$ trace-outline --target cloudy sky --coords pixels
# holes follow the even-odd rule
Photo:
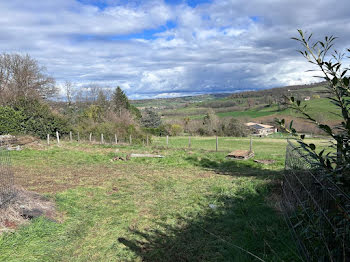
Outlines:
[[[350,29],[349,0],[207,0],[151,0],[147,1],[103,0],[0,0],[0,52],[10,52],[27,53],[39,61],[56,80],[59,85],[66,80],[72,81],[77,87],[93,83],[112,88],[118,85],[122,87],[131,98],[148,98],[226,92],[266,88],[292,84],[308,83],[318,81],[303,71],[311,68],[295,50],[299,47],[297,42],[289,39],[297,35],[296,28],[314,32],[316,38],[333,34],[339,37],[336,46],[341,50],[350,46]]]

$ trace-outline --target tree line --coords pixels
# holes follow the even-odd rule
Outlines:
[[[86,90],[74,88],[74,84],[68,81],[64,83],[65,103],[57,102],[59,89],[58,89],[54,78],[47,74],[46,69],[34,59],[28,55],[2,53],[0,57],[0,134],[28,134],[43,138],[48,134],[54,135],[57,131],[64,136],[71,131],[83,134],[88,132],[110,134],[119,133],[121,137],[133,134],[134,139],[141,139],[144,134],[139,123],[142,116],[139,110],[130,103],[125,93],[120,87],[116,87],[112,92],[94,85],[87,86]]]
[[[119,139],[128,138],[131,134],[135,142],[143,140],[148,132],[154,135],[178,135],[184,133],[203,135],[229,135],[242,136],[247,134],[242,123],[236,120],[231,122],[219,120],[215,113],[210,109],[202,120],[192,120],[185,116],[182,121],[176,121],[169,123],[163,123],[160,115],[151,108],[141,111],[131,104],[126,94],[119,86],[113,89],[93,84],[78,88],[74,83],[67,81],[63,84],[64,99],[59,97],[59,91],[54,78],[47,73],[45,67],[41,66],[37,61],[28,55],[2,53],[0,57],[0,134],[27,134],[45,138],[47,134],[54,135],[58,131],[62,136],[67,135],[71,132],[78,133],[82,136],[92,133],[98,135],[103,134],[114,138],[114,134],[118,134]]]

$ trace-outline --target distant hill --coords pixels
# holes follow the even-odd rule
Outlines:
[[[172,98],[145,99],[141,100],[132,100],[131,103],[141,109],[152,107],[159,110],[180,108],[187,107],[192,107],[217,108],[230,107],[247,103],[262,104],[264,103],[269,104],[276,103],[285,95],[290,96],[292,95],[300,99],[318,94],[321,97],[326,96],[319,92],[325,86],[325,82],[306,85],[298,85],[281,87],[254,91],[249,91],[233,93],[227,93],[209,94],[194,96],[188,96]],[[250,99],[254,99],[254,101],[247,101]]]
[[[133,101],[134,105],[141,108],[146,107],[153,107],[160,114],[165,122],[181,122],[185,117],[194,120],[202,120],[210,108],[221,118],[238,118],[244,121],[254,121],[262,123],[273,123],[275,118],[284,118],[289,121],[293,119],[297,125],[305,127],[311,131],[313,127],[304,121],[299,119],[298,114],[286,106],[284,96],[288,97],[293,96],[297,99],[301,100],[303,104],[307,105],[310,113],[318,120],[333,125],[337,124],[340,118],[336,114],[336,107],[327,99],[326,86],[326,82],[314,83],[316,84],[306,85],[288,86],[263,90],[251,91],[228,94],[211,94],[198,96],[194,96]],[[318,132],[315,130],[309,132]]]
[[[231,93],[220,93],[218,94],[209,94],[193,96],[187,96],[172,98],[167,98],[147,99],[135,100],[131,100],[131,103],[135,106],[141,109],[152,107],[156,109],[175,108],[187,106],[191,104],[211,101],[228,97],[232,95]]]

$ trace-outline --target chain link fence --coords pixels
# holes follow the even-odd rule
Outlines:
[[[323,173],[316,161],[312,158],[295,142],[289,140],[286,151],[285,169],[282,187],[283,194],[282,203],[283,210],[288,224],[297,243],[300,252],[305,261],[350,261],[350,197],[336,184]]]
[[[11,136],[1,136],[0,139],[0,207],[1,207],[10,201],[13,197],[15,193],[14,184],[14,177],[13,173],[11,169],[11,162],[10,153],[8,149],[12,142],[12,140]]]

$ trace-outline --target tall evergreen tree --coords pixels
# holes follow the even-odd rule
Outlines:
[[[129,101],[127,97],[121,88],[118,86],[113,94],[113,98],[112,98],[114,110],[117,114],[118,113],[120,117],[121,115],[122,110],[128,110],[130,109],[130,105]]]

